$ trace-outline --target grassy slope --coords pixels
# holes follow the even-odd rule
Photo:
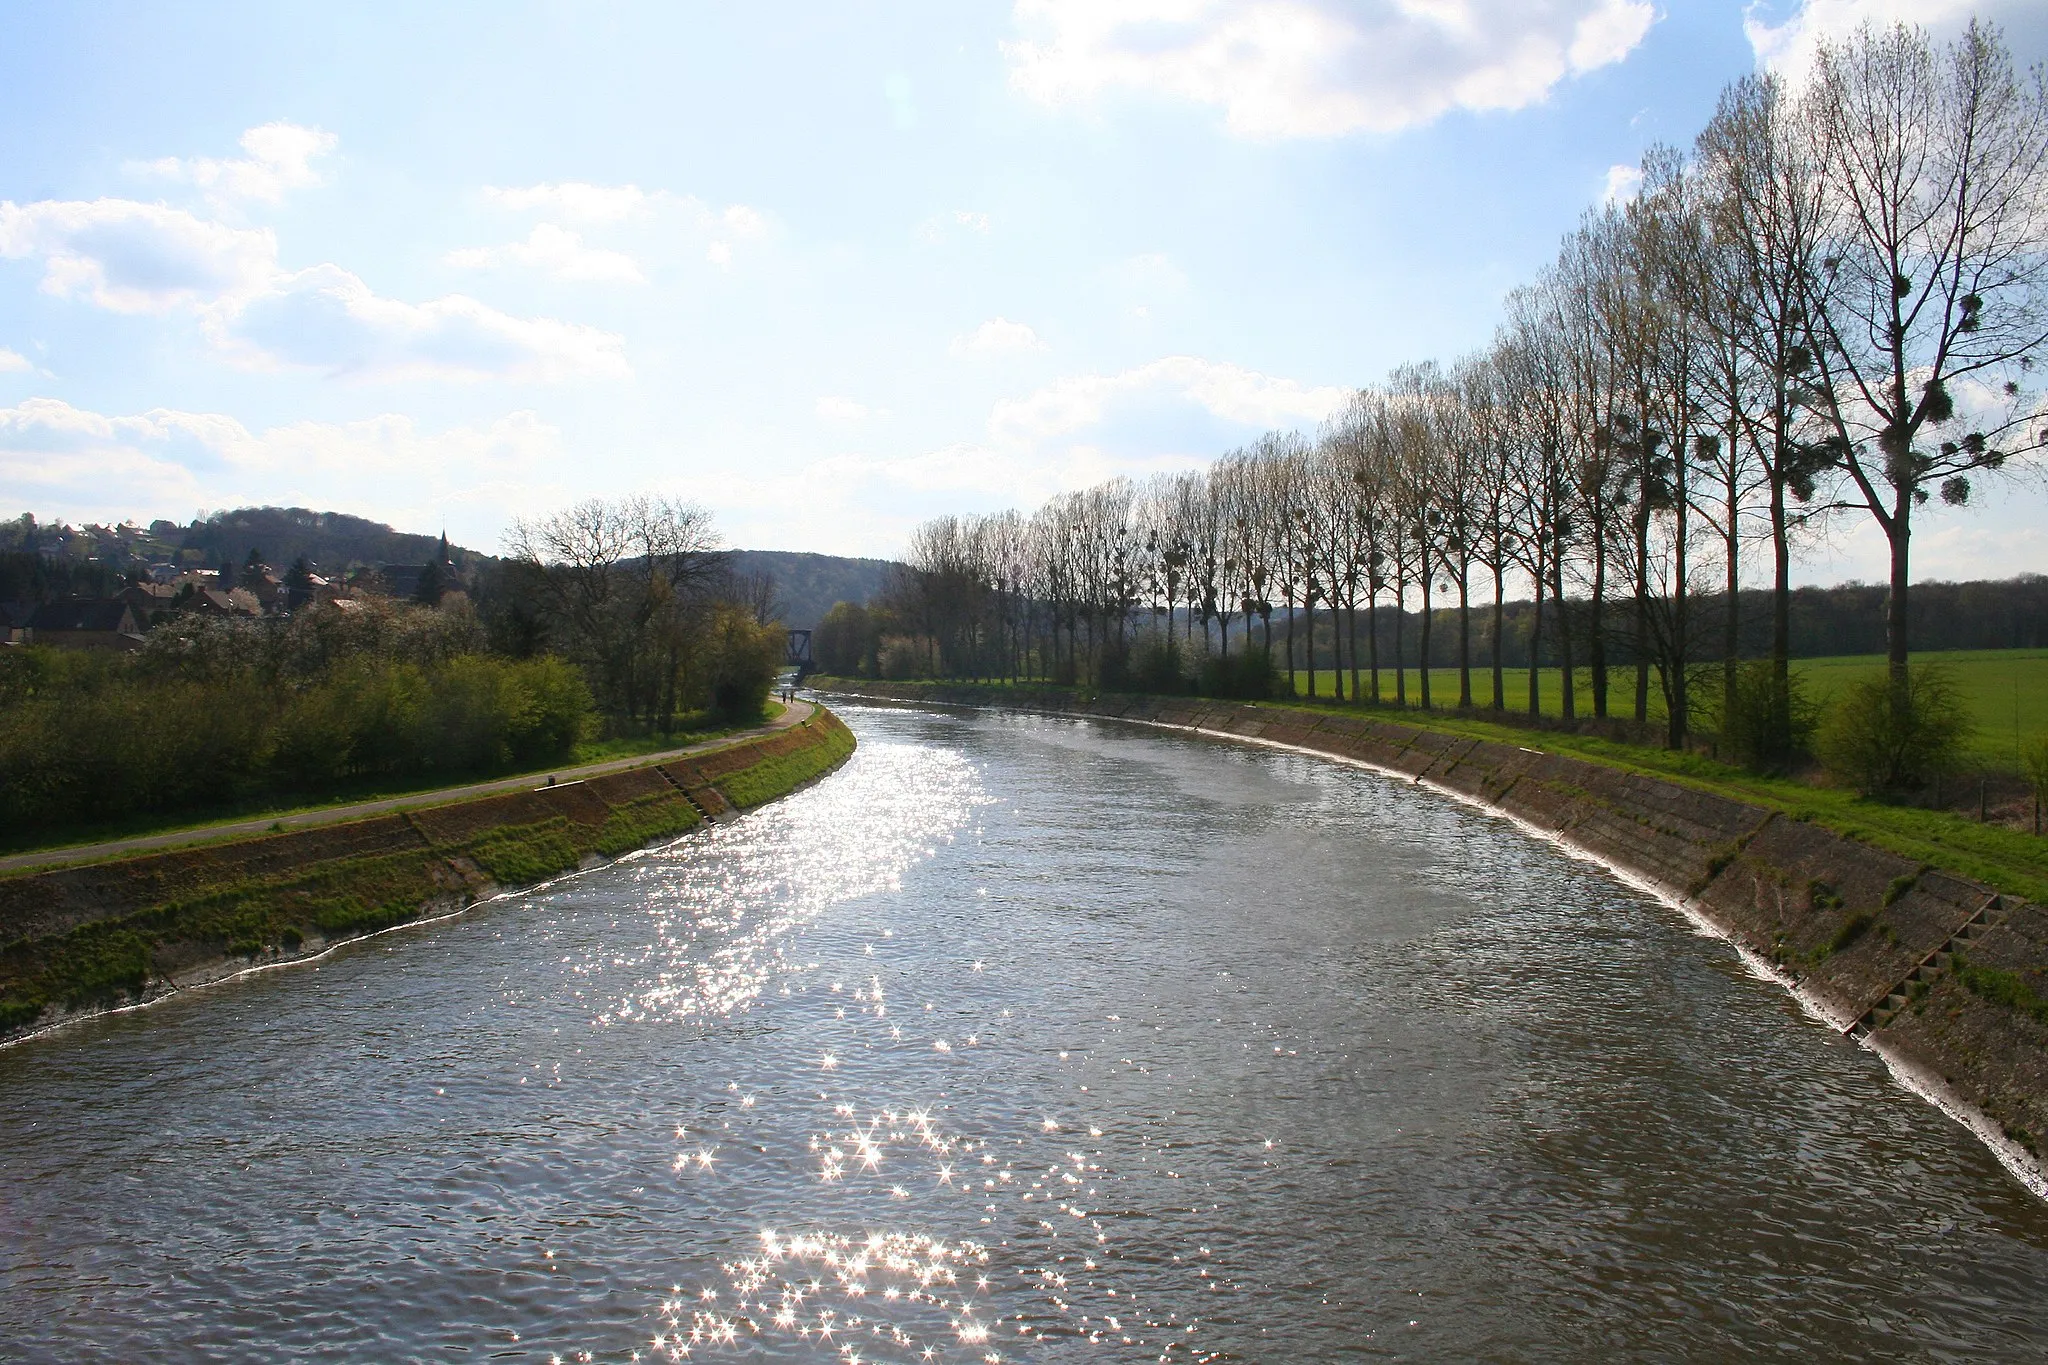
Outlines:
[[[141,815],[54,830],[0,831],[0,855],[37,851],[187,830],[195,831],[262,818],[280,819],[363,802],[415,796],[426,798],[448,788],[524,775],[538,778],[582,765],[664,752],[756,727],[760,720],[679,730],[669,734],[607,739],[580,744],[570,757],[550,765],[528,770],[515,768],[474,773],[454,778],[446,773],[411,783],[382,780],[348,784],[309,800],[302,794],[266,793],[210,809],[205,819],[194,820],[190,811]],[[770,699],[762,719],[774,719],[786,708]]]
[[[2048,735],[2048,650],[1944,651],[1915,655],[1916,661],[1950,666],[1977,725],[1972,747],[1988,765],[2015,769],[2017,745]],[[1881,655],[1794,660],[1792,668],[1805,678],[1811,698],[1821,702],[1852,680],[1882,675],[1885,665]],[[1610,670],[1610,713],[1632,716],[1634,668]],[[1455,705],[1459,696],[1457,669],[1431,669],[1432,702],[1439,707]],[[1502,676],[1509,710],[1527,710],[1527,669],[1505,669]],[[1545,715],[1560,713],[1561,672],[1546,668],[1539,676],[1540,704]],[[1473,674],[1474,704],[1483,707],[1492,704],[1491,669],[1475,666]],[[1590,671],[1577,669],[1575,691],[1579,715],[1591,714]],[[1648,708],[1652,722],[1661,724],[1666,711],[1653,671]],[[1420,704],[1420,672],[1412,668],[1405,671],[1410,705]],[[1332,670],[1317,670],[1318,697],[1326,700],[1334,688]],[[1381,696],[1391,704],[1395,685],[1394,671],[1381,669]],[[1297,691],[1305,696],[1309,682],[1305,670],[1298,674]]]
[[[1388,720],[1558,752],[1678,782],[1780,812],[1935,867],[1939,867],[2038,902],[2048,902],[2048,840],[1994,825],[1982,825],[1949,813],[1899,806],[1862,798],[1846,790],[1811,786],[1789,779],[1762,777],[1701,757],[1584,736],[1543,733],[1480,721],[1414,712],[1394,712]]]
[[[134,996],[167,970],[165,960],[294,952],[307,940],[347,938],[415,919],[434,898],[461,892],[447,868],[467,861],[496,884],[526,885],[572,870],[590,853],[609,857],[689,831],[702,817],[679,793],[662,792],[612,805],[602,824],[592,825],[557,816],[524,825],[491,827],[413,850],[312,862],[271,877],[201,876],[185,894],[51,938],[0,945],[0,1030],[26,1025],[53,1003],[76,1009]],[[854,748],[853,734],[828,713],[821,713],[815,742],[794,752],[770,756],[721,777],[716,784],[738,808],[760,805],[837,766]]]
[[[748,809],[778,797],[838,766],[855,750],[855,740],[851,732],[835,722],[825,729],[823,742],[789,754],[773,757],[746,769],[722,777],[717,784],[736,808]]]

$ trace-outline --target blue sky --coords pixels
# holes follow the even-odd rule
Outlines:
[[[1909,12],[1950,28],[1967,9],[1944,0],[1824,0],[1759,7],[1618,0],[1136,0],[999,4],[0,5],[0,507],[71,519],[190,517],[201,509],[278,502],[352,511],[494,549],[508,520],[589,496],[652,490],[701,500],[736,545],[891,555],[922,516],[1023,505],[1109,475],[1189,466],[1275,426],[1313,425],[1345,392],[1406,360],[1451,356],[1487,340],[1507,289],[1534,276],[1585,207],[1652,141],[1690,142],[1726,81],[1863,19]],[[1931,521],[1917,543],[1922,577],[2048,570],[2048,499],[2031,489]],[[1876,541],[1851,522],[1808,562],[1809,578],[1882,577]],[[1988,8],[2029,57],[2048,47],[2030,5]]]

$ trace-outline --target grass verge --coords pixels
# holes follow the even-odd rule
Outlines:
[[[1448,713],[1299,700],[1245,703],[1253,706],[1314,716],[1343,714],[1573,756],[1617,769],[1666,780],[1772,810],[1921,863],[1981,882],[2000,891],[2048,905],[2048,839],[1994,825],[1981,824],[1948,812],[1888,804],[1845,790],[1756,775],[1705,757],[1590,736],[1536,730]],[[1032,705],[1032,695],[1087,696],[1084,691],[1033,685],[935,683],[952,694],[968,694],[991,705]],[[817,678],[813,685],[828,689],[834,680]]]
[[[464,903],[494,884],[526,886],[574,869],[591,856],[611,857],[691,830],[703,817],[683,792],[646,768],[571,786],[460,802],[419,814],[270,835],[9,878],[0,883],[0,1033],[28,1027],[54,1007],[75,1010],[145,998],[153,985],[210,963],[275,960],[297,954],[310,941],[333,942],[408,922],[436,903]],[[838,765],[853,750],[853,735],[822,709],[812,722],[717,750],[731,766],[716,785],[734,807],[762,805]],[[87,921],[56,932],[28,933],[20,927],[48,909],[74,906]],[[382,830],[373,852],[350,856],[342,851],[365,830]],[[743,760],[757,746],[766,756],[751,764]]]

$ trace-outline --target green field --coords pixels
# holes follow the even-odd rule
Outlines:
[[[1988,765],[2016,769],[2021,747],[2048,733],[2048,649],[1930,653],[1914,656],[1917,663],[1942,663],[1953,670],[1960,691],[1976,721],[1972,748]],[[1791,668],[1803,678],[1811,699],[1821,703],[1849,681],[1883,675],[1885,664],[1882,655],[1794,660]],[[1626,717],[1633,714],[1634,669],[1610,669],[1609,714]],[[1458,698],[1458,672],[1454,668],[1431,670],[1432,704],[1439,709],[1455,708]],[[1539,676],[1540,704],[1545,715],[1560,714],[1562,670],[1542,669]],[[1511,712],[1527,710],[1528,669],[1505,669],[1506,705]],[[1591,676],[1586,668],[1574,670],[1577,714],[1591,715]],[[1491,669],[1473,668],[1474,705],[1486,708],[1492,701]],[[1652,722],[1662,724],[1665,710],[1654,672],[1651,678],[1649,711]],[[1405,670],[1409,705],[1420,705],[1420,671]],[[1319,669],[1315,688],[1323,700],[1332,695],[1333,672]],[[1394,671],[1381,669],[1381,697],[1390,704],[1395,690]],[[1307,696],[1307,674],[1297,673],[1297,694]]]

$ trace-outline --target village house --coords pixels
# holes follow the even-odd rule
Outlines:
[[[134,608],[127,602],[118,599],[57,602],[38,607],[30,618],[26,630],[26,642],[57,647],[132,650],[142,647],[145,626],[137,620]]]

